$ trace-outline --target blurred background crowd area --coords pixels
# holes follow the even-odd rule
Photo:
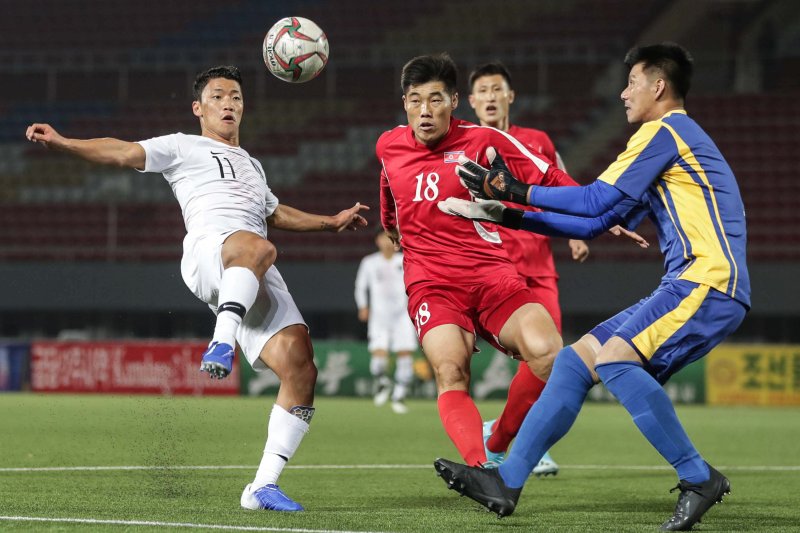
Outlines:
[[[460,67],[458,118],[475,119],[466,99],[468,71],[481,62],[500,60],[510,68],[517,97],[512,107],[512,123],[548,131],[575,179],[588,184],[616,157],[635,128],[627,124],[619,96],[627,73],[621,60],[630,46],[672,40],[690,49],[696,61],[696,74],[686,107],[721,148],[737,176],[746,205],[754,309],[734,339],[779,342],[800,341],[800,308],[797,279],[800,274],[800,182],[796,177],[800,131],[800,3],[790,0],[549,0],[375,1],[155,0],[44,0],[37,2],[0,1],[5,16],[0,21],[0,72],[3,80],[0,123],[0,337],[205,337],[214,318],[185,288],[178,273],[184,229],[179,207],[162,176],[91,165],[24,141],[24,130],[32,122],[48,122],[69,138],[114,137],[135,141],[172,132],[196,133],[200,130],[191,110],[191,85],[196,73],[216,64],[235,64],[243,71],[245,103],[241,145],[263,163],[271,187],[284,204],[330,215],[359,201],[373,207],[367,216],[374,228],[379,224],[378,172],[373,146],[380,133],[405,122],[398,77],[403,64],[414,55],[448,51]],[[338,235],[270,233],[279,250],[278,264],[317,338],[363,337],[351,293],[359,258],[374,250],[372,230]],[[566,243],[552,243],[560,272],[566,340],[655,288],[662,271],[659,249],[639,250],[626,241],[604,236],[591,244],[591,260],[582,266],[570,263]],[[260,56],[263,34],[278,19],[291,14],[311,18],[330,38],[331,58],[321,77],[300,85],[287,84],[269,75]],[[653,229],[645,224],[639,232],[655,242]]]

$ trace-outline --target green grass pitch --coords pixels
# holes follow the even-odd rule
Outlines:
[[[280,482],[286,492],[306,506],[307,512],[295,514],[244,511],[239,506],[240,491],[252,478],[261,455],[271,398],[206,398],[37,395],[24,393],[0,395],[0,530],[5,531],[298,531],[440,532],[603,531],[654,531],[670,515],[677,496],[667,491],[677,482],[673,473],[638,432],[625,411],[618,405],[588,404],[571,432],[551,452],[562,468],[558,476],[530,480],[514,515],[501,520],[446,488],[430,466],[435,457],[458,459],[456,450],[445,435],[433,401],[412,400],[409,415],[394,415],[388,407],[375,408],[369,400],[320,398],[310,432]],[[708,513],[696,531],[800,531],[800,411],[796,408],[732,408],[694,406],[677,408],[680,416],[702,454],[732,480],[732,494]],[[485,418],[495,417],[502,406],[498,401],[478,404]],[[64,469],[89,466],[136,466],[144,469]],[[59,519],[51,522],[30,521],[34,518]]]

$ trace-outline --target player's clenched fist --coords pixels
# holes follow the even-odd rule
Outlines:
[[[486,155],[491,165],[490,169],[485,168],[463,155],[459,157],[459,164],[456,168],[456,172],[459,176],[462,184],[477,198],[505,201],[526,205],[529,187],[515,178],[495,149],[490,147],[486,150]]]

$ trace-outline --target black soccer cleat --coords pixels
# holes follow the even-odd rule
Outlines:
[[[437,459],[434,463],[437,474],[445,480],[449,489],[456,490],[459,494],[469,497],[500,517],[511,515],[514,511],[522,490],[521,488],[515,489],[506,486],[497,469],[486,469],[478,467],[472,467],[443,459]]]
[[[700,484],[692,484],[682,480],[670,492],[678,489],[680,492],[673,516],[660,526],[662,531],[689,531],[715,503],[722,502],[723,496],[730,493],[730,481],[723,475],[708,464],[710,479]]]

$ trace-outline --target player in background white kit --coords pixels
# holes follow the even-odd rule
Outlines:
[[[395,251],[395,246],[387,234],[381,229],[374,239],[379,251],[365,256],[359,266],[355,282],[355,295],[359,320],[368,324],[368,349],[371,355],[370,370],[375,386],[374,402],[378,406],[385,404],[391,394],[392,410],[398,414],[406,414],[408,409],[404,402],[413,377],[413,354],[418,346],[416,332],[407,312],[408,303],[403,277],[403,258],[401,253]],[[387,375],[390,351],[396,353],[395,376],[395,386]]]
[[[267,239],[267,226],[294,231],[341,231],[367,225],[360,212],[368,207],[358,204],[333,216],[311,214],[281,204],[268,188],[262,165],[239,146],[239,132],[243,111],[242,79],[236,67],[215,67],[198,75],[194,84],[192,110],[200,121],[201,135],[174,134],[134,143],[112,138],[66,139],[47,123],[28,126],[25,137],[34,142],[75,155],[88,161],[163,173],[181,206],[187,233],[183,244],[182,275],[186,285],[218,315],[215,331],[200,369],[221,380],[231,371],[236,341],[256,372],[270,367],[282,382],[269,418],[267,442],[254,481],[246,486],[241,496],[242,508],[298,512],[304,508],[284,494],[276,484],[278,477],[304,437],[314,412],[313,401],[317,374],[308,329],[274,264],[278,252]]]

